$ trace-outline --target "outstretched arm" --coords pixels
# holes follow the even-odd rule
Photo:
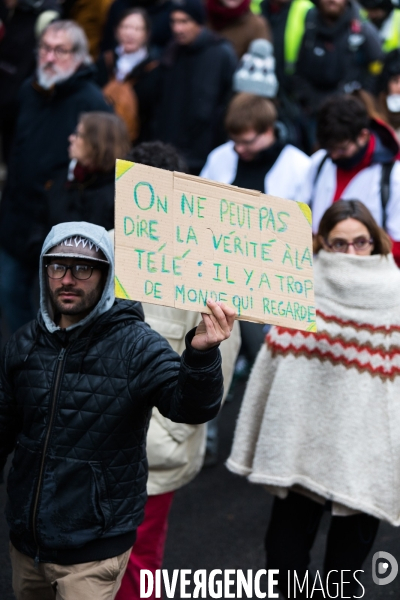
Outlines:
[[[186,337],[186,348],[181,358],[172,350],[167,341],[158,334],[150,330],[147,335],[142,337],[136,347],[131,359],[130,389],[132,398],[140,396],[148,406],[156,406],[162,415],[176,422],[196,424],[205,422],[215,417],[219,410],[223,392],[223,380],[221,366],[221,358],[218,346],[220,342],[229,337],[235,314],[232,309],[211,301],[208,305],[212,312],[210,315],[203,315],[203,320],[197,328],[190,331]]]

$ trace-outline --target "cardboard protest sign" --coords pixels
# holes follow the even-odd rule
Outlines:
[[[189,310],[207,312],[206,301],[208,296],[234,307],[240,319],[281,325],[303,330],[315,330],[315,317],[313,288],[311,214],[309,207],[302,204],[180,173],[175,173],[117,159],[116,175],[115,236],[116,296]]]

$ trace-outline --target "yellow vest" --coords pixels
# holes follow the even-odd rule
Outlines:
[[[305,23],[307,12],[315,5],[309,0],[293,0],[290,7],[285,29],[284,42],[285,73],[290,75],[294,73],[301,45],[305,30]]]
[[[387,53],[400,47],[400,9],[394,9],[392,15],[389,37],[383,42],[382,50]]]
[[[261,12],[261,4],[263,0],[252,0],[250,6],[251,11],[255,14],[260,14]]]

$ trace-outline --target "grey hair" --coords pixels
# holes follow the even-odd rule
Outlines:
[[[88,42],[87,37],[83,29],[75,22],[71,20],[57,20],[50,23],[43,31],[41,35],[41,40],[48,30],[56,32],[60,31],[64,31],[69,35],[73,48],[74,54],[79,63],[87,66],[93,62],[92,58],[89,53]]]

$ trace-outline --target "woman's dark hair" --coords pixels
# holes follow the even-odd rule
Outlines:
[[[110,171],[115,168],[115,160],[118,158],[124,159],[130,148],[130,140],[126,125],[120,117],[110,113],[96,111],[82,114],[79,120],[83,128],[83,139],[86,146],[91,167],[96,170],[105,172]]]
[[[321,107],[318,112],[317,121],[317,138],[321,148],[329,148],[339,143],[349,140],[356,141],[362,130],[369,127],[370,119],[366,107],[359,99],[349,95],[330,97]]]
[[[392,243],[387,233],[380,227],[379,227],[371,213],[365,205],[360,200],[339,200],[331,205],[324,214],[320,222],[317,236],[314,237],[314,254],[318,253],[323,247],[321,239],[326,240],[334,227],[339,223],[349,218],[356,219],[367,228],[374,242],[374,247],[372,254],[388,255],[392,249]]]
[[[136,14],[141,16],[144,22],[146,32],[148,37],[151,30],[151,22],[147,12],[144,8],[137,7],[136,8],[128,9],[123,12],[120,16],[116,24],[115,29],[116,30],[126,18],[132,15]]]

